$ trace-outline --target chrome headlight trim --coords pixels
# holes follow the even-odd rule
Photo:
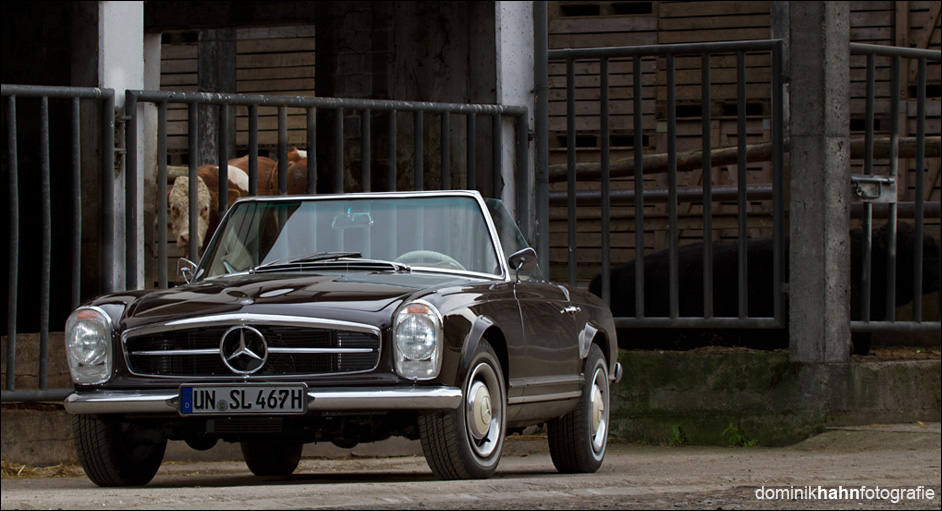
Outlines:
[[[428,380],[436,378],[440,372],[443,349],[443,337],[442,316],[435,306],[423,300],[414,300],[405,304],[398,309],[393,319],[392,332],[393,355],[396,371],[401,377],[412,380]]]
[[[64,339],[68,362],[73,381],[78,384],[98,384],[106,382],[111,378],[114,366],[113,336],[114,332],[111,317],[101,308],[94,306],[84,306],[76,309],[69,317],[66,323]]]

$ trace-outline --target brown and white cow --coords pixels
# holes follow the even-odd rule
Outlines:
[[[202,252],[206,240],[211,237],[219,223],[219,199],[218,195],[219,179],[218,168],[214,165],[202,165],[197,170],[198,192],[197,218],[198,252]],[[187,254],[189,247],[189,188],[190,184],[188,176],[176,177],[172,188],[168,194],[168,204],[170,211],[173,235],[179,247]],[[227,202],[230,207],[237,199],[248,195],[248,176],[240,168],[229,165],[228,170]]]
[[[287,194],[291,195],[307,194],[307,151],[292,147],[287,154]],[[267,175],[267,181],[263,185],[262,178],[262,165],[260,162],[259,167],[258,191],[259,195],[279,195],[278,169],[276,164]]]

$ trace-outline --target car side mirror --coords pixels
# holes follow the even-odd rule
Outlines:
[[[177,262],[177,273],[183,277],[185,281],[189,284],[198,276],[197,272],[197,264],[186,258],[180,258]]]
[[[509,266],[516,272],[518,273],[523,270],[527,270],[536,266],[538,262],[536,253],[534,249],[530,247],[527,247],[509,256],[508,261]]]

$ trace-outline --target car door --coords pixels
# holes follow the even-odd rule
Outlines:
[[[568,289],[545,281],[529,281],[521,279],[515,283],[515,295],[520,308],[526,345],[526,363],[522,373],[524,380],[526,401],[531,402],[558,398],[563,395],[578,391],[582,385],[579,345],[579,326],[577,322],[580,310],[570,302]]]

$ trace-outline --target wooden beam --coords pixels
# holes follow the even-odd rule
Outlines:
[[[931,2],[929,13],[922,28],[922,32],[915,38],[915,48],[920,49],[928,49],[932,33],[935,29],[940,17],[940,9],[942,9],[942,3],[938,2]],[[909,80],[911,83],[916,81],[918,72],[918,66],[909,65]]]
[[[645,174],[667,172],[668,157],[666,153],[644,155],[643,160],[643,169]],[[677,171],[684,171],[702,168],[702,151],[697,150],[676,155]],[[713,167],[734,164],[738,161],[738,147],[727,147],[714,149],[711,153]],[[747,161],[751,163],[756,162],[770,161],[772,154],[772,143],[766,142],[747,146]],[[632,157],[610,161],[611,178],[634,176],[634,159]],[[576,165],[577,180],[599,180],[600,162],[583,162]],[[938,136],[926,137],[925,157],[939,157],[942,152],[942,137]],[[899,138],[899,158],[915,157],[916,137]],[[562,182],[567,180],[567,164],[556,164],[548,166],[549,182]],[[884,158],[889,156],[890,137],[874,138],[874,158]],[[863,137],[851,140],[851,158],[858,159],[864,157],[865,146]]]

